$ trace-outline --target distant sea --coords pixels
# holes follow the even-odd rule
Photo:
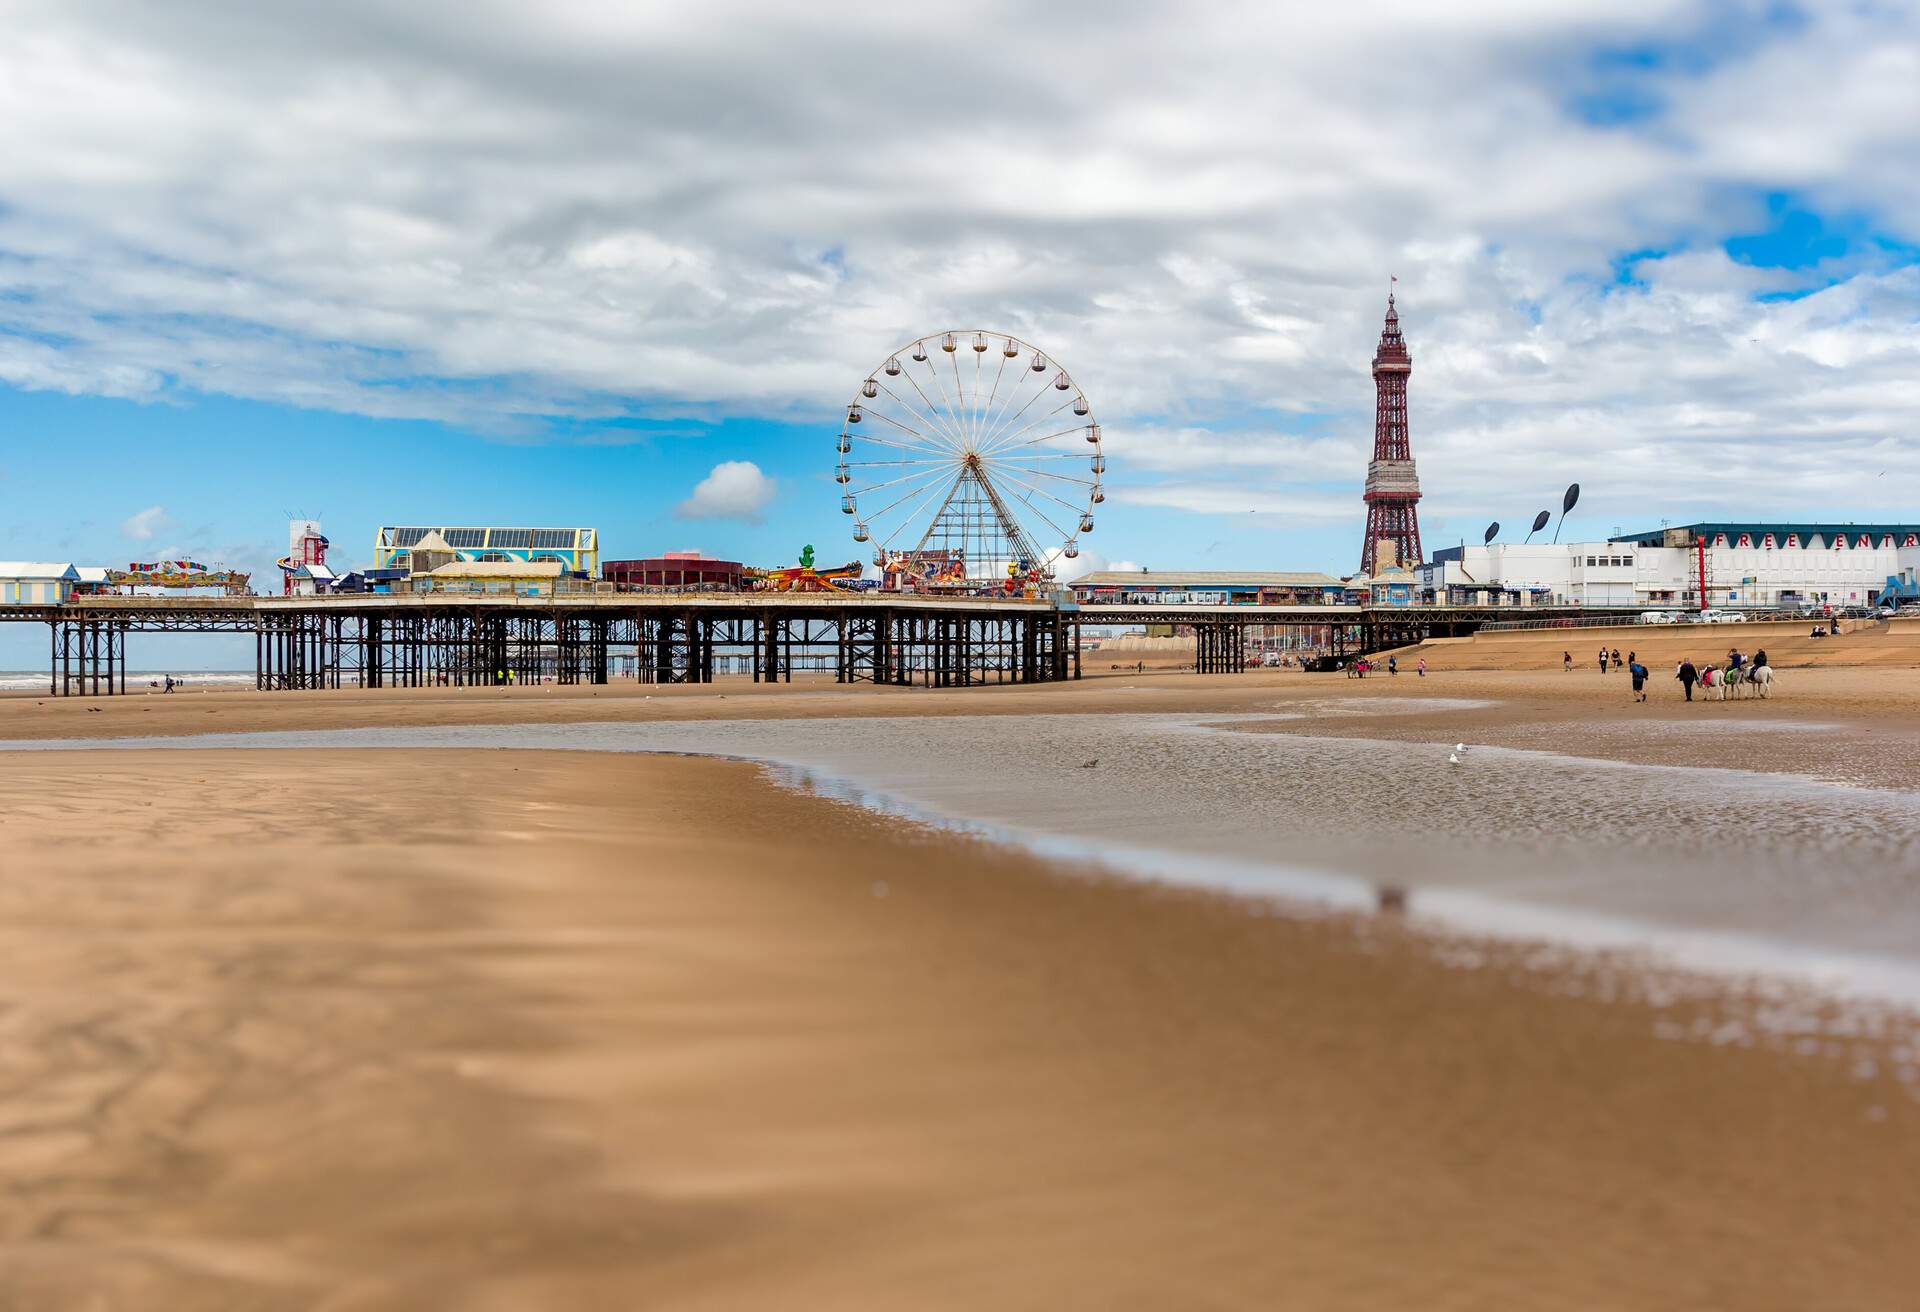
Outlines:
[[[256,677],[253,671],[129,671],[124,678],[128,692],[147,689],[149,683],[163,683],[167,674],[171,673],[177,684],[183,684],[188,688],[226,688],[254,686]],[[0,671],[0,693],[48,691],[50,683],[48,670],[44,668],[30,671]]]

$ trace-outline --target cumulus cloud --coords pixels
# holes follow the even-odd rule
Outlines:
[[[1109,560],[1103,553],[1082,548],[1077,557],[1071,560],[1065,558],[1062,549],[1049,550],[1045,555],[1057,582],[1069,583],[1088,574],[1109,571],[1136,572],[1141,567],[1131,560]]]
[[[152,540],[159,534],[171,530],[175,523],[167,514],[163,506],[155,505],[135,513],[123,521],[120,527],[123,536],[130,540],[143,542]]]
[[[684,519],[728,519],[759,522],[776,494],[776,483],[751,461],[725,461],[717,465],[695,487],[690,497],[678,505],[677,512]]]
[[[1598,504],[1796,509],[1888,503],[1874,453],[1898,456],[1919,425],[1920,15],[1910,3],[1786,9],[1757,0],[1630,0],[1587,8],[1479,0],[1441,6],[1397,0],[1305,24],[1288,7],[983,3],[931,27],[897,5],[847,5],[825,12],[736,0],[693,6],[390,4],[353,0],[298,11],[191,0],[20,0],[0,51],[0,382],[139,399],[209,391],[379,416],[439,419],[528,439],[554,417],[829,413],[895,343],[949,324],[1003,327],[1058,353],[1109,425],[1115,498],[1222,513],[1301,514],[1357,490],[1370,433],[1370,357],[1388,272],[1398,274],[1414,358],[1413,433],[1431,501],[1476,517],[1581,476]],[[1721,239],[1767,228],[1773,196],[1860,226],[1847,249],[1780,269],[1732,260]]]

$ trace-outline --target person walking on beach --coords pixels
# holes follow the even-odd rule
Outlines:
[[[1611,661],[1616,668],[1623,668],[1625,664],[1622,659],[1619,649],[1616,648],[1611,651]]]
[[[1391,654],[1388,658],[1387,666],[1390,676],[1397,676],[1397,656]]]
[[[1563,651],[1563,672],[1570,672],[1573,664],[1570,651]]]
[[[164,693],[169,694],[174,690],[175,681],[171,675],[167,674],[164,678]]]
[[[1648,699],[1645,690],[1645,684],[1648,674],[1647,668],[1636,660],[1631,660],[1627,667],[1632,679],[1632,689],[1635,701],[1644,702]]]
[[[1419,658],[1417,665],[1417,676],[1424,678],[1426,671],[1426,662],[1424,656]]]
[[[1698,679],[1698,672],[1690,660],[1682,659],[1675,677],[1682,683],[1686,701],[1691,702],[1693,689]]]
[[[1603,647],[1599,650],[1598,657],[1598,666],[1599,670],[1603,675],[1607,672],[1609,656],[1607,648]]]

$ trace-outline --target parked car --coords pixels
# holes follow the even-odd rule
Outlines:
[[[1670,625],[1678,622],[1676,616],[1670,612],[1656,610],[1643,612],[1638,616],[1638,622],[1642,624],[1657,625]]]
[[[1699,612],[1696,622],[1714,624],[1737,623],[1743,623],[1747,621],[1747,616],[1742,612],[1711,609],[1705,609]]]

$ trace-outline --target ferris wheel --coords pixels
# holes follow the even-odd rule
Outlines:
[[[919,338],[889,356],[865,378],[848,406],[837,444],[841,510],[853,518],[855,542],[874,544],[875,562],[889,571],[937,585],[1003,584],[1010,577],[1050,578],[1055,555],[1071,559],[1079,554],[1079,537],[1094,528],[1093,507],[1104,501],[1101,432],[1085,395],[1059,363],[1037,348],[1008,334],[958,330]]]

